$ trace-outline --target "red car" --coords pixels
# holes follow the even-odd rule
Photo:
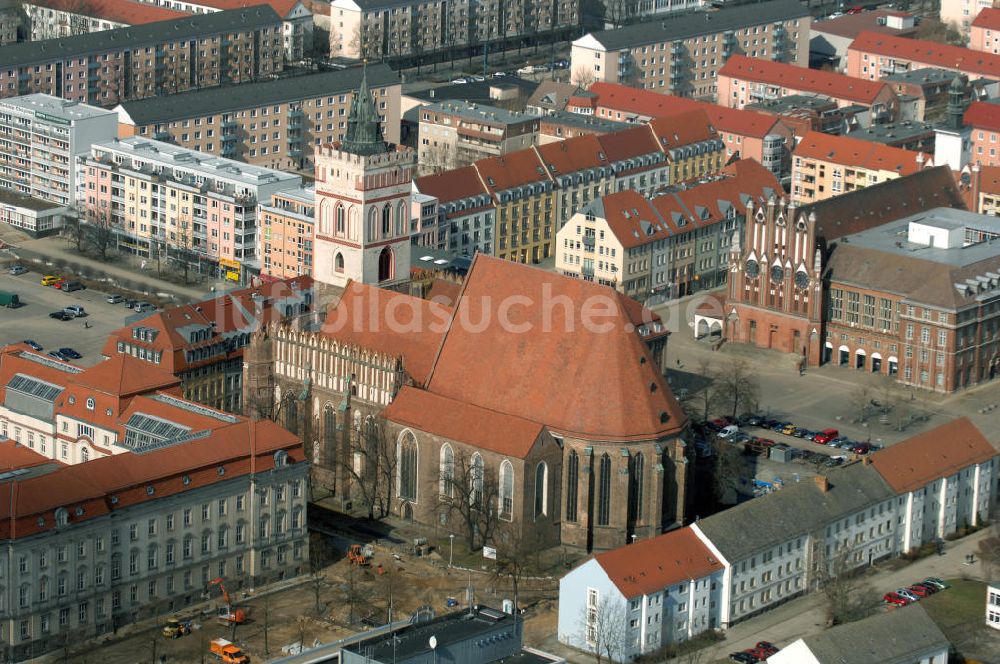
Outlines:
[[[839,432],[837,429],[829,428],[820,432],[813,437],[813,442],[825,445],[835,438],[839,437]]]
[[[903,606],[908,605],[912,601],[894,592],[887,592],[883,597],[883,601],[888,604]]]
[[[766,641],[761,641],[756,644],[756,648],[752,651],[755,653],[762,653],[761,660],[765,660],[778,652],[780,649],[770,642]]]
[[[928,596],[930,594],[926,588],[922,586],[918,585],[913,585],[906,588],[907,591],[921,598]]]
[[[923,588],[928,594],[932,594],[937,593],[939,589],[931,584],[922,582],[914,583],[910,588],[916,587]]]

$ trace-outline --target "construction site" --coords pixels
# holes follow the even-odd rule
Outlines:
[[[484,556],[482,550],[470,553],[456,537],[431,542],[401,524],[353,522],[320,510],[316,525],[311,514],[310,561],[313,572],[263,588],[228,593],[225,579],[214,579],[207,584],[199,604],[125,628],[116,635],[93,642],[70,646],[42,661],[123,664],[179,662],[239,664],[265,662],[320,644],[328,644],[392,621],[405,620],[418,613],[425,617],[460,610],[472,603],[511,607],[515,598],[526,619],[526,643],[539,642],[555,632],[559,569],[566,564],[561,558],[538,562],[538,570],[518,565],[514,571]]]

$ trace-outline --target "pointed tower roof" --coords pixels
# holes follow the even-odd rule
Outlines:
[[[387,153],[389,148],[383,137],[378,114],[367,83],[367,68],[365,64],[360,85],[353,98],[349,117],[347,121],[347,130],[340,145],[341,151],[363,156]]]

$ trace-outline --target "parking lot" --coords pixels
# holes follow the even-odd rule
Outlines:
[[[15,292],[23,305],[16,309],[0,308],[0,343],[6,344],[30,339],[42,345],[45,353],[63,347],[72,347],[84,357],[73,362],[86,367],[101,360],[101,351],[111,331],[124,325],[126,317],[136,314],[120,304],[112,305],[105,301],[106,293],[91,289],[81,290],[68,293],[40,285],[42,275],[34,270],[15,277],[4,268],[0,274],[0,291]],[[85,317],[62,321],[50,318],[49,314],[71,305],[81,305],[89,314]]]

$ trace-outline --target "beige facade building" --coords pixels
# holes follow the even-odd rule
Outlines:
[[[513,44],[528,38],[537,39],[573,28],[579,24],[579,0],[516,0],[509,2],[494,0],[478,3],[467,0],[448,2],[436,0],[335,0],[330,4],[330,52],[332,56],[375,59],[413,58],[453,49],[481,49],[483,44],[495,44],[499,49],[505,43]]]
[[[506,110],[498,107],[466,102],[450,101],[419,107],[419,132],[418,163],[422,173],[431,173],[463,167],[479,159],[504,155],[514,151],[529,148],[536,144],[538,137],[539,117]]]
[[[307,169],[312,166],[315,146],[341,141],[347,130],[348,113],[363,72],[361,67],[187,93],[122,103],[116,109],[119,116],[119,138],[135,136],[171,142],[185,148],[265,167],[292,170]],[[368,80],[386,139],[398,143],[400,124],[400,77],[386,65],[367,66]]]
[[[54,39],[155,22],[183,18],[185,14],[175,10],[142,4],[134,0],[90,0],[84,3],[73,0],[31,0],[22,4],[27,19],[30,41]]]
[[[711,12],[691,14],[665,20],[640,23],[617,29],[590,33],[571,43],[571,74],[573,82],[583,84],[593,81],[624,84],[689,97],[715,97],[718,71],[731,55],[738,54],[790,63],[805,67],[808,63],[811,18],[807,8],[795,0],[772,0],[761,3],[734,6]]]
[[[260,226],[260,245],[259,250],[262,278],[282,279],[311,274],[313,262],[313,248],[315,231],[316,191],[311,186],[273,193],[270,201],[263,201],[258,204],[258,222]]]
[[[212,579],[223,578],[231,591],[259,586],[308,571],[308,539],[305,516],[309,469],[300,438],[268,421],[252,421],[181,399],[176,377],[137,358],[121,354],[87,369],[42,356],[19,344],[0,350],[0,379],[6,390],[0,410],[0,447],[8,469],[2,477],[4,522],[0,529],[0,565],[4,571],[0,627],[5,661],[24,661],[71,643],[107,634],[136,621],[167,614],[202,601]]]

